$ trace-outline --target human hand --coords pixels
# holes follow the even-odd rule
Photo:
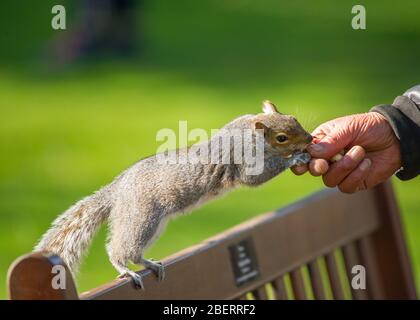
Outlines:
[[[401,167],[401,159],[399,142],[386,118],[376,111],[362,114],[351,115],[332,120],[321,125],[312,134],[314,141],[307,149],[313,158],[308,165],[297,166],[291,169],[295,174],[300,175],[308,171],[314,176],[323,176],[324,184],[329,187],[338,187],[342,192],[351,193],[373,187],[389,178]],[[333,163],[329,160],[344,150],[345,154],[341,159]]]

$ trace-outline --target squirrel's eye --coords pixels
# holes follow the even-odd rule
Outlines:
[[[288,139],[288,137],[284,134],[280,134],[276,136],[276,140],[280,143],[283,143],[287,141]]]

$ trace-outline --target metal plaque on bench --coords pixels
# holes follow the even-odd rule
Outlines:
[[[238,286],[251,282],[259,276],[259,270],[252,238],[247,238],[233,245],[229,246],[230,256],[236,284]]]

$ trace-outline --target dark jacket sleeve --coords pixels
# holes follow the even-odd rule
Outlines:
[[[370,110],[379,113],[386,117],[400,142],[401,155],[402,159],[402,168],[396,174],[399,179],[404,180],[408,180],[413,178],[420,174],[420,85],[419,85],[409,90],[402,96],[398,96],[395,100],[392,105],[382,105],[376,106]]]

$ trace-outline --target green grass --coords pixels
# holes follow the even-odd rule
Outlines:
[[[142,56],[127,62],[113,60],[73,66],[60,73],[45,73],[37,61],[40,50],[53,33],[49,27],[49,1],[29,9],[13,3],[1,4],[0,13],[8,15],[8,19],[0,19],[1,34],[0,43],[0,249],[0,298],[6,298],[5,284],[7,268],[16,257],[29,251],[56,216],[78,199],[99,188],[136,160],[154,153],[158,146],[154,136],[162,127],[177,128],[178,120],[188,120],[189,128],[218,128],[238,115],[258,112],[263,98],[274,101],[282,112],[295,114],[309,130],[334,117],[368,110],[372,105],[392,102],[393,98],[419,81],[420,25],[417,18],[420,5],[412,1],[399,1],[398,6],[392,1],[361,1],[366,5],[368,16],[367,31],[353,31],[350,26],[352,1],[232,1],[171,1],[149,2],[143,12]],[[241,189],[188,215],[171,222],[164,234],[146,255],[160,258],[198,242],[257,214],[283,206],[323,187],[320,180],[309,176],[298,177],[286,173],[258,189]],[[420,274],[420,208],[418,200],[420,179],[407,182],[394,180],[403,215],[404,226],[416,276]],[[108,281],[117,275],[108,262],[104,246],[106,228],[102,228],[95,240],[78,279],[78,289],[83,291]]]

